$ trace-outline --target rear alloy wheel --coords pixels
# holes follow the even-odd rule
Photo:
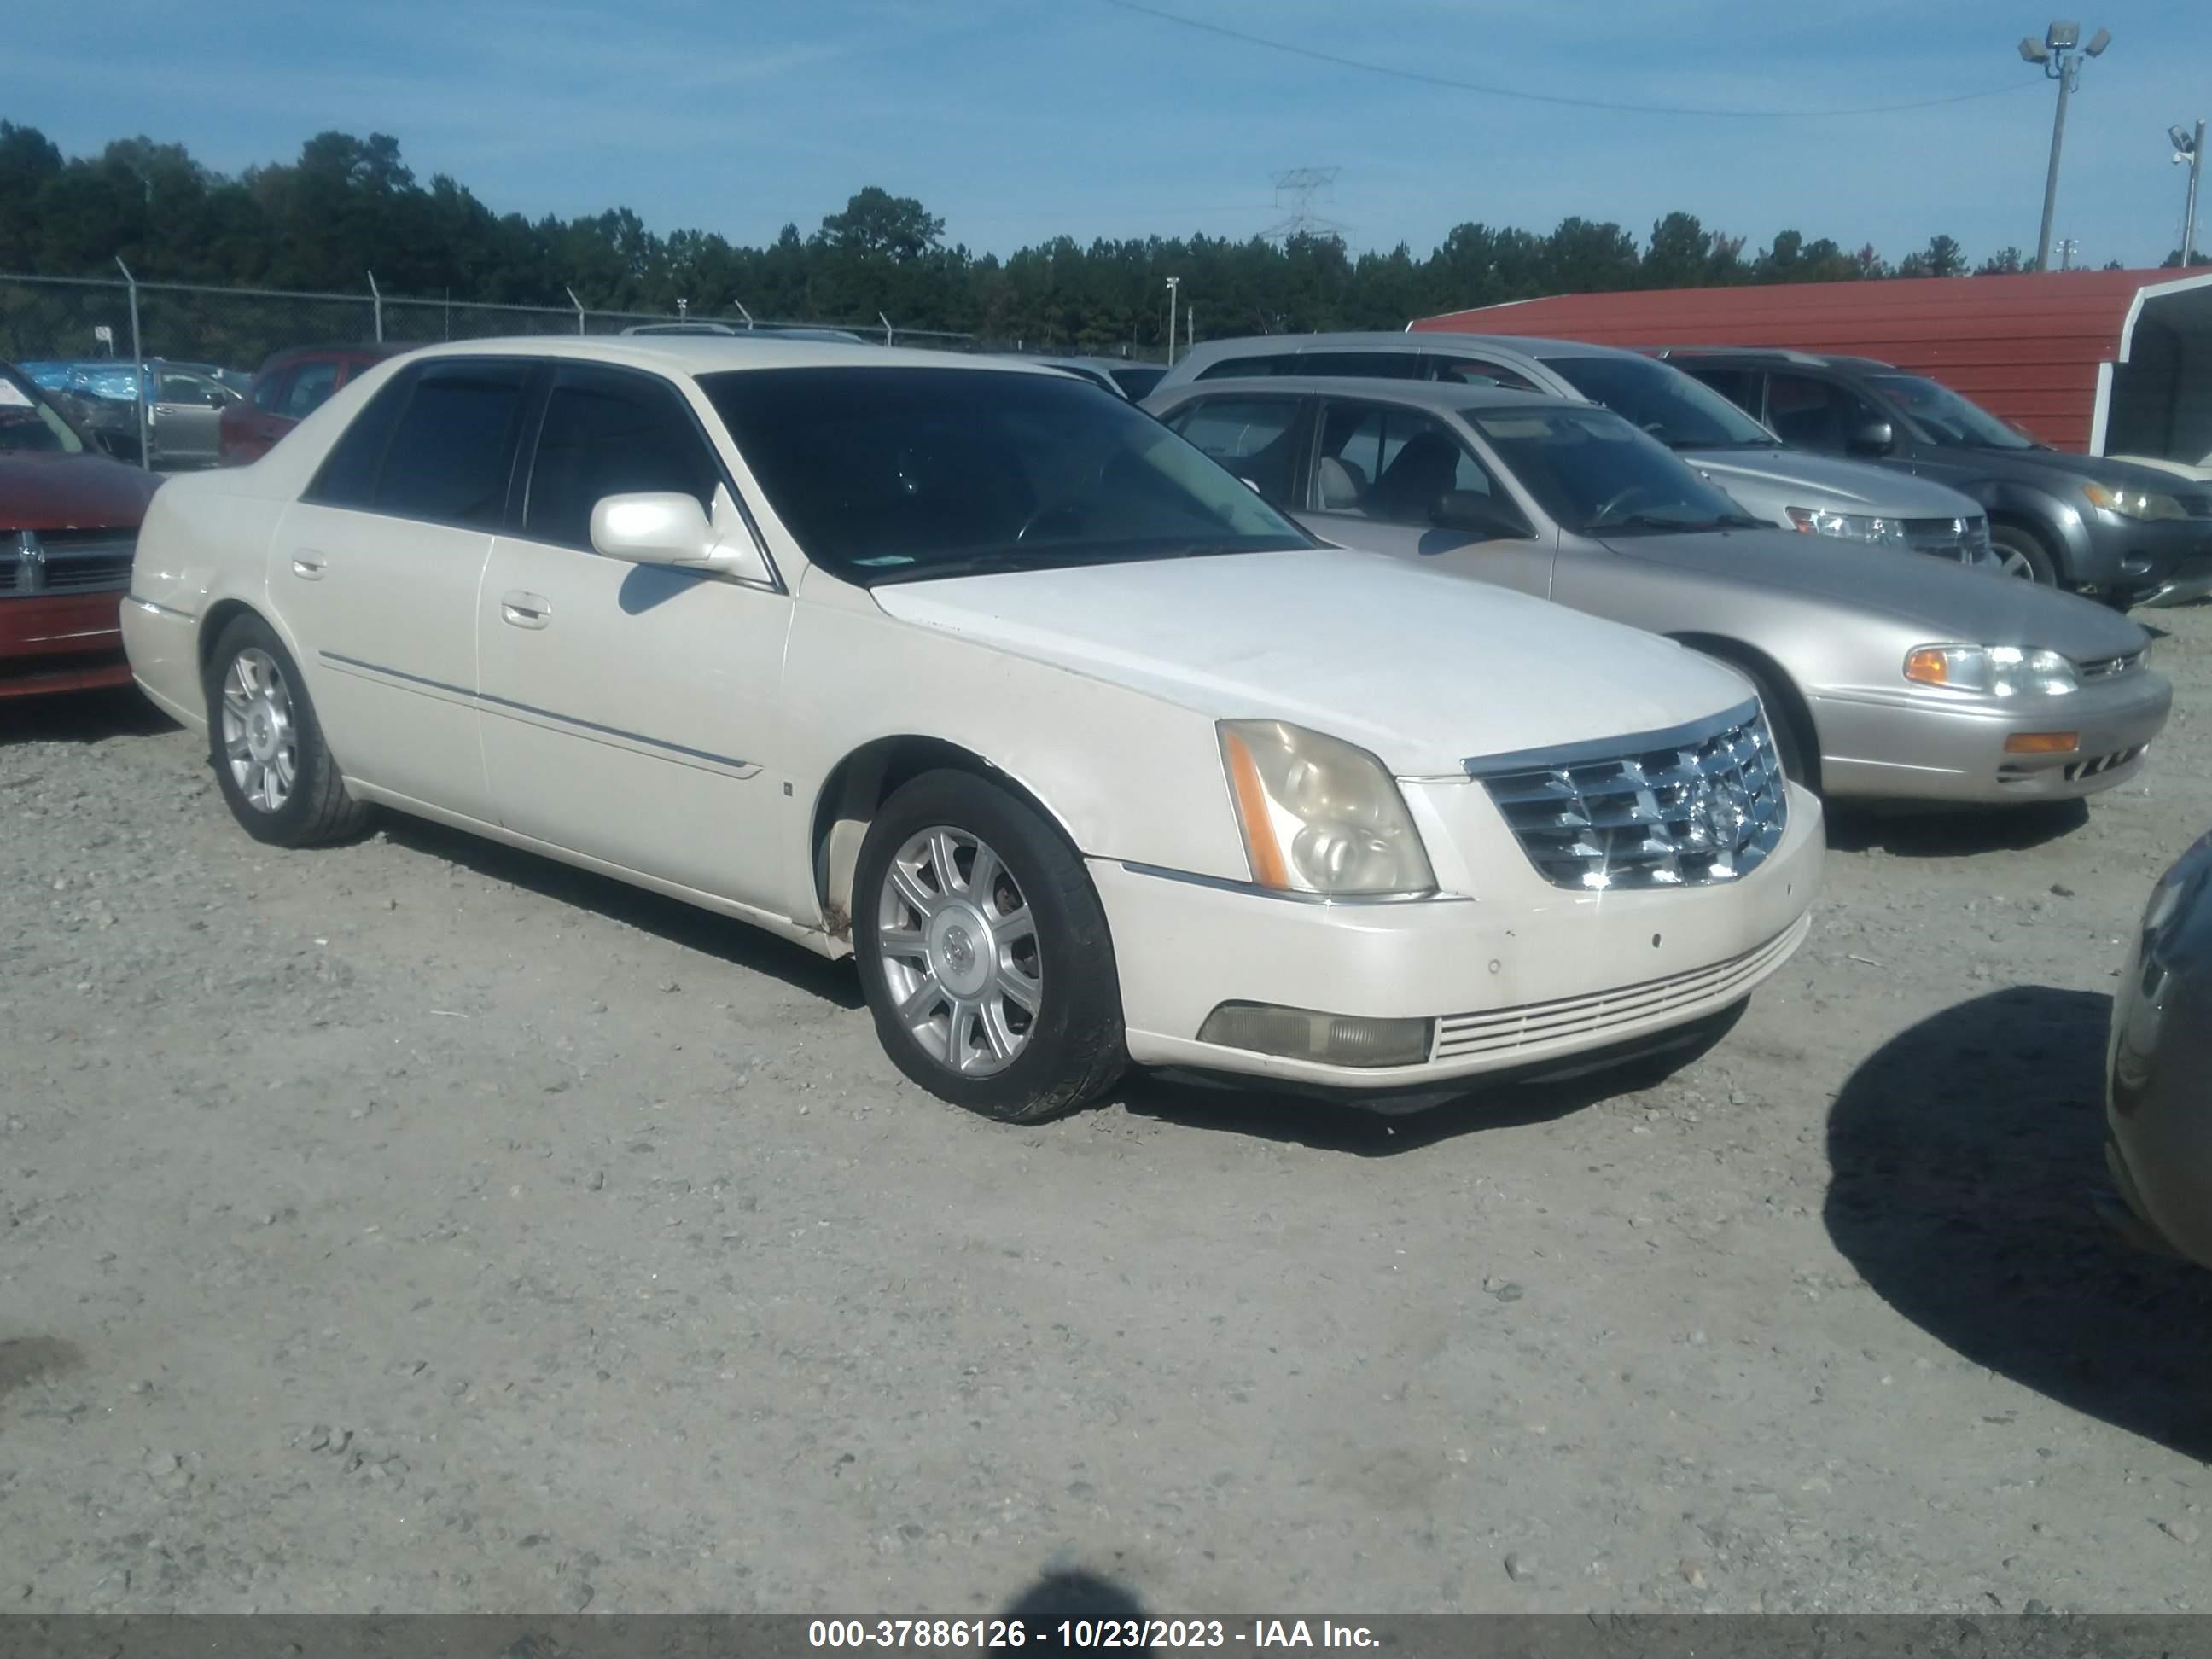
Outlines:
[[[296,665],[273,630],[259,616],[240,615],[223,629],[209,659],[205,680],[210,756],[222,794],[238,822],[254,839],[270,844],[297,848],[344,839],[360,831],[368,809],[345,794],[342,776],[326,745]]]
[[[1082,1103],[1105,1090],[1125,1066],[1118,986],[1104,916],[1080,860],[1032,808],[973,774],[949,770],[926,774],[896,791],[872,823],[855,870],[854,943],[865,991],[886,1053],[908,1077],[943,1099],[1006,1121],[1035,1122]]]

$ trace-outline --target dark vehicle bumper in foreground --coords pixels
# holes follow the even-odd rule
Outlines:
[[[84,593],[0,595],[0,698],[125,685],[131,683],[131,672],[122,649],[118,591],[106,590]]]

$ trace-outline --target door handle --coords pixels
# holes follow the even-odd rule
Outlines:
[[[315,550],[300,550],[292,556],[291,566],[293,574],[300,579],[311,580],[322,579],[327,562],[325,555]]]
[[[501,600],[501,619],[509,625],[526,629],[543,629],[549,623],[550,613],[550,603],[542,596],[521,590],[511,590],[502,595]]]

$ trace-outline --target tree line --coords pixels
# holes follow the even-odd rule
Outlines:
[[[1425,257],[1404,246],[1354,254],[1335,236],[1054,239],[1002,256],[945,242],[944,221],[915,199],[866,186],[807,234],[791,223],[764,247],[690,228],[657,234],[626,206],[572,219],[495,213],[450,175],[418,182],[392,136],[324,132],[307,140],[297,160],[225,176],[195,161],[184,146],[138,137],[113,141],[95,156],[67,157],[38,129],[0,120],[0,261],[26,275],[111,276],[118,254],[142,279],[359,294],[371,269],[386,294],[562,307],[573,295],[589,308],[716,317],[873,322],[879,313],[903,328],[949,330],[1032,349],[1157,352],[1167,329],[1166,276],[1179,276],[1200,338],[1267,332],[1400,327],[1411,317],[1553,293],[1954,275],[2033,269],[2014,247],[1974,264],[1948,234],[1895,260],[1785,228],[1758,251],[1682,211],[1666,214],[1643,242],[1620,225],[1568,216],[1547,234],[1465,222]]]

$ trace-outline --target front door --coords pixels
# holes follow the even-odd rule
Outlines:
[[[272,548],[268,579],[271,606],[291,631],[331,750],[346,775],[428,805],[486,822],[494,818],[476,714],[477,601],[494,530],[504,516],[532,366],[517,359],[434,359],[395,378],[354,418],[303,498],[285,511]]]
[[[709,574],[615,561],[592,550],[592,507],[605,495],[646,492],[690,493],[732,537],[750,536],[726,477],[690,403],[671,382],[638,371],[571,363],[555,371],[527,473],[519,532],[495,538],[477,612],[485,761],[501,821],[512,830],[609,864],[781,915],[801,902],[776,881],[787,817],[806,805],[786,796],[775,708],[792,601],[782,591]]]
[[[222,410],[238,398],[236,394],[210,378],[188,371],[163,368],[155,374],[155,401],[148,412],[155,460],[157,465],[194,466],[213,465],[219,457],[219,424]]]
[[[1314,466],[1297,517],[1315,533],[1331,542],[1438,564],[1459,574],[1547,599],[1550,593],[1553,562],[1551,544],[1539,537],[1488,467],[1445,422],[1422,410],[1346,398],[1324,400]],[[1497,504],[1499,518],[1516,533],[1486,533],[1440,526],[1437,514],[1449,492],[1472,492]]]

